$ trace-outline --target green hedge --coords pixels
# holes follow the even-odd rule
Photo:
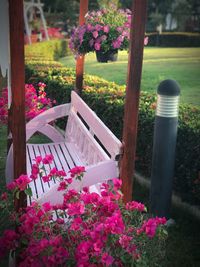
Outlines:
[[[199,157],[200,153],[200,108],[184,105],[180,105],[179,126],[177,144],[177,150],[175,168],[174,189],[178,195],[180,195],[182,199],[194,204],[200,204],[200,179],[198,179],[198,173],[200,169],[200,161]],[[84,88],[82,97],[113,132],[120,138],[122,133],[125,87],[116,85],[115,83],[108,82],[95,76],[85,75],[84,80]],[[58,105],[70,101],[70,93],[74,86],[75,78],[75,72],[74,70],[55,65],[55,67],[49,67],[48,63],[43,62],[35,68],[34,64],[27,65],[26,72],[26,76],[27,82],[35,82],[42,81],[47,84],[47,92],[49,96],[57,100]],[[136,169],[147,177],[150,177],[152,154],[153,131],[155,112],[156,96],[145,92],[141,93],[138,132]]]
[[[148,45],[151,46],[171,47],[200,47],[200,34],[198,33],[191,33],[171,32],[164,32],[161,34],[157,33],[150,33],[146,35],[150,38],[149,39]]]
[[[60,57],[64,57],[71,53],[69,48],[68,45],[68,40],[64,39],[62,40],[56,39],[48,41],[35,43],[31,45],[26,45],[25,48],[25,61],[33,61],[35,62],[44,60],[46,61],[50,61],[59,59]]]

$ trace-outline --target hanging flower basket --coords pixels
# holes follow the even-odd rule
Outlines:
[[[98,62],[117,61],[117,50],[124,50],[128,49],[129,45],[130,34],[131,12],[130,10],[117,9],[117,8],[111,5],[109,9],[103,9],[96,11],[89,12],[86,16],[86,20],[85,24],[77,27],[74,31],[71,37],[69,45],[76,57],[83,55],[90,52],[96,52]]]

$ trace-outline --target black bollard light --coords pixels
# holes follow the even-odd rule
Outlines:
[[[150,195],[150,208],[152,213],[159,216],[164,216],[169,219],[170,208],[171,204],[172,188],[174,172],[175,155],[176,141],[177,136],[178,114],[179,98],[180,92],[180,88],[176,81],[172,80],[165,80],[160,83],[157,91],[158,95],[156,113],[154,131],[153,157],[152,160],[151,184]]]

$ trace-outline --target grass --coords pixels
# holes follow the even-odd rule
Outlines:
[[[144,58],[141,88],[143,91],[156,92],[157,87],[160,82],[165,79],[175,79],[180,84],[181,90],[181,102],[200,106],[200,48],[165,48],[145,47],[144,52]],[[85,73],[99,76],[109,81],[113,81],[121,85],[126,84],[128,55],[126,51],[119,51],[118,62],[98,63],[93,52],[85,56]],[[75,67],[75,61],[73,56],[69,56],[64,58],[60,59],[61,63],[68,67]]]

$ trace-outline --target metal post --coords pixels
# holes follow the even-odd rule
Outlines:
[[[179,85],[173,80],[163,80],[158,87],[157,92],[158,96],[155,123],[154,132],[153,156],[152,163],[151,183],[150,198],[150,202],[151,212],[159,216],[164,216],[169,219],[170,206],[171,202],[172,189],[174,170],[175,157],[176,139],[177,135],[178,115],[178,108],[180,89]]]

